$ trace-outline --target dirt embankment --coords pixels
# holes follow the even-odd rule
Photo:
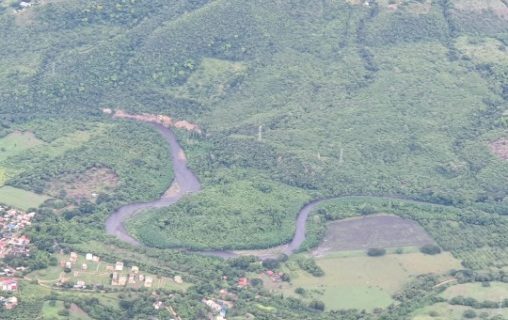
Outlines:
[[[198,125],[185,120],[175,120],[169,116],[163,115],[154,115],[145,113],[139,114],[130,114],[120,109],[113,110],[108,108],[106,108],[102,111],[107,114],[112,114],[114,118],[130,119],[150,123],[155,123],[163,125],[165,127],[170,128],[172,127],[186,130],[190,132],[194,132],[199,134],[203,133],[201,129]]]

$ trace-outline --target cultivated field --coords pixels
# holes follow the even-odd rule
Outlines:
[[[317,256],[322,256],[336,251],[355,250],[362,250],[375,247],[386,248],[420,246],[434,242],[421,226],[411,220],[401,218],[395,215],[375,215],[345,219],[328,224],[326,236],[313,254]]]
[[[27,210],[31,208],[36,208],[40,206],[43,202],[49,199],[49,197],[21,189],[8,186],[0,187],[0,202],[23,210]]]
[[[293,291],[300,286],[307,291],[306,299],[317,299],[323,301],[328,309],[354,308],[370,310],[380,307],[385,307],[393,302],[391,296],[400,289],[413,277],[420,274],[431,273],[442,274],[453,268],[460,268],[460,263],[448,253],[444,253],[434,256],[429,256],[416,252],[404,254],[391,254],[381,257],[369,257],[365,255],[361,256],[349,257],[332,256],[315,260],[317,265],[321,267],[326,275],[322,277],[314,277],[309,274],[294,267],[291,259],[286,266],[291,278],[291,284],[283,283],[273,283],[269,278],[263,279],[268,289],[281,292],[287,295],[297,296]]]

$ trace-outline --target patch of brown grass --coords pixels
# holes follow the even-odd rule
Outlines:
[[[66,197],[77,200],[82,199],[94,200],[97,193],[113,190],[118,184],[118,177],[114,171],[108,168],[92,168],[80,174],[67,175],[53,180],[49,183],[48,194],[55,196],[59,196],[62,191],[66,191]]]

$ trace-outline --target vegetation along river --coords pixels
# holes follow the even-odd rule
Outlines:
[[[184,152],[172,130],[159,123],[147,122],[157,130],[168,144],[170,148],[172,160],[172,169],[174,173],[174,179],[168,190],[162,195],[160,199],[148,202],[128,204],[116,210],[106,221],[106,230],[109,235],[115,236],[119,239],[133,245],[141,245],[140,242],[129,234],[124,225],[126,220],[147,209],[166,207],[175,204],[184,196],[199,192],[201,188],[200,182],[196,176],[187,166],[187,160]],[[287,244],[268,249],[254,250],[244,251],[248,254],[257,256],[261,258],[271,258],[280,253],[284,253],[290,255],[299,249],[305,238],[305,227],[308,216],[312,210],[322,202],[330,199],[319,199],[306,204],[299,212],[295,224],[295,233],[291,242]],[[199,251],[200,254],[218,256],[224,258],[228,258],[236,256],[237,252],[222,250],[211,250],[209,251]],[[400,197],[386,196],[380,198],[397,199],[401,199]],[[427,204],[429,203],[405,199],[412,202]]]
[[[106,224],[106,230],[108,234],[116,237],[121,240],[133,245],[141,245],[140,242],[129,234],[124,225],[126,220],[147,209],[166,207],[174,204],[186,195],[198,192],[202,189],[199,181],[195,174],[187,167],[187,161],[183,149],[178,142],[175,135],[171,129],[156,123],[148,123],[157,130],[168,144],[170,148],[172,160],[172,167],[174,174],[174,179],[169,189],[157,200],[141,203],[132,203],[121,207],[108,217]],[[308,215],[320,201],[315,201],[308,204],[301,209],[296,220],[296,230],[292,241],[288,244],[280,247],[284,253],[290,254],[297,250],[305,239],[305,226]],[[200,253],[228,258],[235,255],[232,251],[205,251]]]

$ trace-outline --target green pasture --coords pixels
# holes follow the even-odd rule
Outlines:
[[[4,203],[11,206],[24,210],[28,210],[30,208],[36,208],[50,198],[44,195],[33,193],[35,192],[27,191],[22,189],[16,188],[9,186],[0,187],[0,203]]]

